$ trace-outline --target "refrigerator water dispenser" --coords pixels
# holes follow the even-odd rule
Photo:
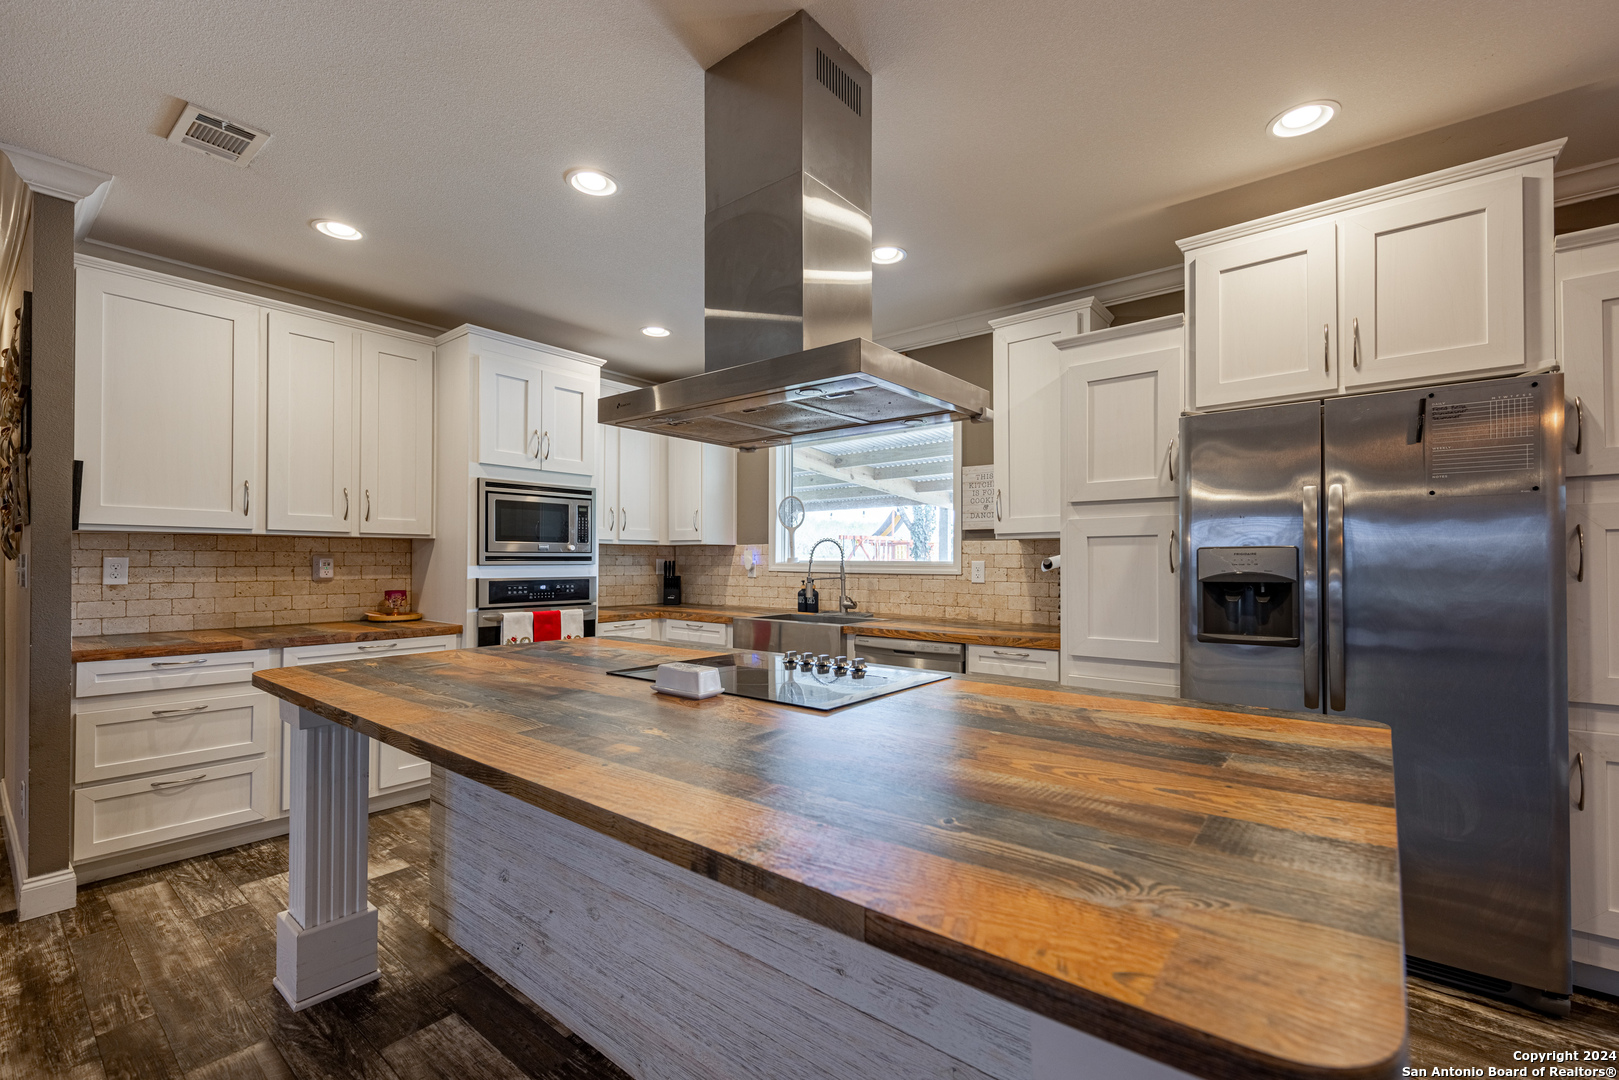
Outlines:
[[[1299,575],[1299,553],[1296,547],[1287,546],[1198,548],[1197,557],[1198,600],[1197,641],[1207,642],[1290,647],[1299,646],[1299,614],[1296,594]]]

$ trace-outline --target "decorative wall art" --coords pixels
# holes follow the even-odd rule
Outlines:
[[[15,321],[10,343],[0,354],[0,554],[8,560],[18,559],[22,528],[29,523],[28,457],[29,445],[29,370],[31,355],[31,294],[24,293],[24,305],[14,312]]]

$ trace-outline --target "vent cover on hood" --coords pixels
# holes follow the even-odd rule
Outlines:
[[[232,163],[245,168],[269,138],[268,133],[225,118],[219,113],[188,103],[168,136],[170,142]]]
[[[989,392],[872,342],[871,81],[869,73],[802,10],[712,66],[706,74],[705,374],[601,400],[599,421],[733,447],[759,448],[851,429],[875,430],[989,417]]]

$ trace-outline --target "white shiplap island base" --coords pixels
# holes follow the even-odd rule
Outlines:
[[[639,1080],[727,1080],[746,1077],[902,1080],[1170,1080],[1190,1075],[1053,1021],[461,776],[434,769],[432,919],[437,928]]]

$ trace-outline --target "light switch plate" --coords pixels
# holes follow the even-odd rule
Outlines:
[[[312,560],[312,576],[314,581],[329,581],[335,578],[335,561],[332,555],[313,555]]]
[[[985,565],[985,560],[973,560],[971,563],[971,583],[978,584],[983,584],[986,580]]]
[[[102,585],[107,586],[120,586],[129,584],[129,557],[103,557],[103,574]]]

